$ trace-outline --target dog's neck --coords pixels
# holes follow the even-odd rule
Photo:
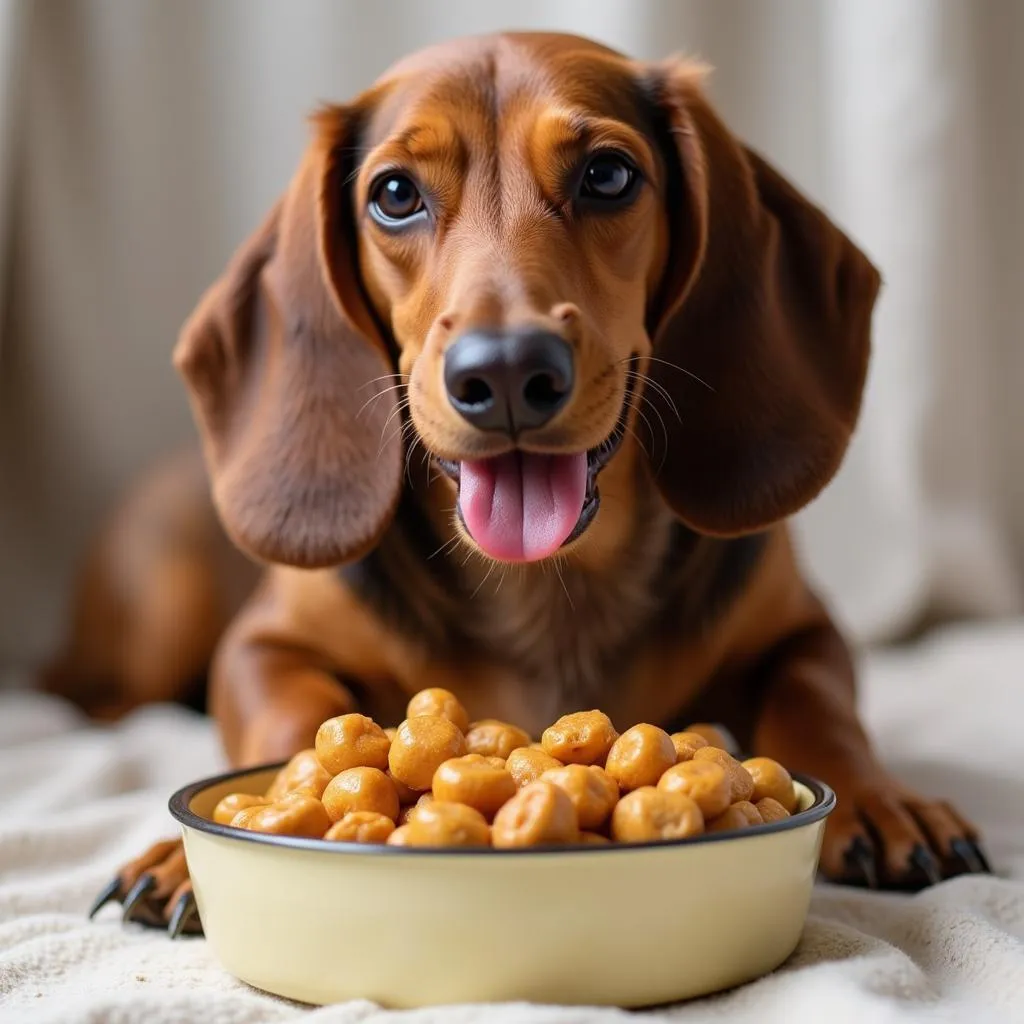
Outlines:
[[[549,716],[601,703],[602,694],[623,679],[630,658],[662,634],[698,630],[723,596],[723,581],[730,591],[754,552],[752,548],[698,537],[679,523],[659,496],[634,445],[627,445],[600,477],[601,511],[575,549],[556,560],[524,565],[502,565],[485,559],[458,534],[450,511],[456,497],[449,482],[413,475],[393,525],[372,555],[343,571],[348,582],[406,637],[421,644],[434,660],[448,656],[457,661],[478,660],[515,675],[524,686],[537,689],[531,703],[547,706]]]

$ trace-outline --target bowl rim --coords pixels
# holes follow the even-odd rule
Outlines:
[[[170,813],[183,827],[223,838],[252,842],[265,846],[322,852],[337,855],[363,855],[409,857],[455,857],[484,856],[488,858],[545,854],[551,856],[592,855],[643,849],[666,849],[748,839],[806,827],[826,818],[836,807],[836,796],[832,788],[818,779],[798,773],[792,773],[792,778],[810,791],[814,799],[810,807],[782,820],[753,826],[743,831],[707,834],[672,840],[656,840],[640,842],[557,846],[552,845],[523,848],[463,847],[414,847],[327,840],[253,832],[220,824],[202,817],[190,809],[190,803],[200,792],[236,778],[282,768],[288,761],[283,761],[228,772],[196,781],[177,790],[167,803]]]

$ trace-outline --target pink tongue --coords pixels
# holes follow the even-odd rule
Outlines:
[[[531,561],[543,559],[557,551],[573,531],[581,513],[586,493],[587,467],[586,454],[556,456],[522,452],[514,452],[497,458],[461,463],[459,504],[466,529],[484,552],[493,558],[505,561]]]

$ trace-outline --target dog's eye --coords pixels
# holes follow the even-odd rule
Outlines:
[[[373,188],[370,204],[370,210],[375,219],[385,224],[392,224],[409,219],[425,209],[421,194],[410,178],[405,175],[396,173],[385,176]]]
[[[627,198],[631,193],[637,180],[637,174],[633,166],[622,157],[616,154],[600,154],[591,159],[584,171],[581,187],[581,196],[593,200],[615,201]]]

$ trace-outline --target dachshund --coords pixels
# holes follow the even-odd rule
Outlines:
[[[443,43],[404,59],[350,104],[325,106],[311,117],[311,142],[287,191],[185,323],[173,359],[188,388],[211,487],[190,489],[193,512],[163,518],[194,524],[148,585],[174,580],[179,622],[193,622],[190,659],[177,658],[179,685],[204,654],[211,659],[209,703],[233,766],[280,761],[311,745],[319,722],[358,709],[386,723],[400,720],[411,693],[432,685],[453,690],[473,718],[502,717],[534,732],[564,712],[599,706],[621,727],[643,720],[677,728],[694,719],[723,722],[742,747],[828,781],[839,797],[822,847],[822,874],[838,882],[915,889],[957,873],[988,870],[975,830],[946,804],[911,793],[880,764],[856,712],[854,664],[846,641],[801,575],[786,520],[818,495],[839,468],[859,414],[880,275],[856,245],[780,174],[727,130],[704,95],[704,67],[681,59],[645,64],[573,35],[516,32]],[[123,869],[97,901],[121,900],[127,917],[180,930],[195,911],[180,843],[163,842]],[[233,544],[264,571],[241,600],[224,597],[211,570],[218,519]],[[126,706],[155,696],[142,670],[120,676]],[[161,628],[154,598],[147,629]]]

